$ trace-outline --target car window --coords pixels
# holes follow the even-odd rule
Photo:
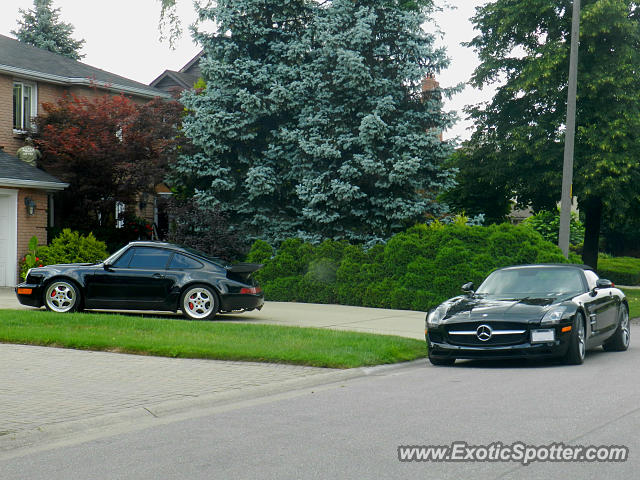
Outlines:
[[[584,272],[587,280],[589,290],[591,290],[595,288],[596,287],[596,283],[598,279],[599,278],[595,272],[589,270],[585,270]]]
[[[202,268],[203,264],[196,260],[181,254],[176,253],[173,257],[169,265],[169,269],[195,269]]]
[[[142,269],[165,269],[170,256],[172,252],[168,250],[149,247],[144,247],[140,248],[135,248],[134,256],[133,257],[129,264],[129,268]]]
[[[501,295],[512,295],[517,297],[535,295],[550,295],[584,291],[584,286],[580,270],[573,268],[551,268],[547,267],[539,268],[533,267],[494,271],[478,289],[477,293]]]
[[[133,256],[133,255],[135,248],[131,248],[128,250],[116,260],[113,264],[114,267],[125,268],[127,268]]]

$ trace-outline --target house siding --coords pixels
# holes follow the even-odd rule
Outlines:
[[[15,154],[17,150],[24,145],[24,141],[22,137],[14,134],[13,129],[13,84],[14,78],[6,75],[0,75],[0,145],[7,152],[11,154]]]
[[[29,241],[33,236],[37,237],[39,245],[46,245],[48,240],[47,235],[48,196],[46,192],[42,190],[32,189],[19,189],[18,193],[17,216],[17,261],[19,262],[28,252],[28,245]],[[28,215],[25,203],[27,197],[31,198],[36,204],[35,215]],[[18,266],[17,271],[19,276],[20,271]]]

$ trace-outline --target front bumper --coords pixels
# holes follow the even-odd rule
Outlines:
[[[29,283],[21,283],[15,287],[15,290],[18,301],[23,305],[35,307],[39,308],[43,306],[43,298],[42,285]]]
[[[555,340],[542,343],[531,343],[531,330],[539,327],[538,325],[524,326],[526,331],[519,339],[511,344],[487,345],[460,345],[451,340],[445,327],[438,327],[426,330],[425,337],[430,357],[437,359],[504,359],[527,358],[547,358],[564,356],[569,348],[569,343],[572,333],[571,331],[561,331],[572,323],[565,323],[555,326]]]

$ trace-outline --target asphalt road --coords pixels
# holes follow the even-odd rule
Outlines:
[[[14,451],[0,457],[2,479],[208,479],[379,479],[383,478],[422,479],[635,479],[640,466],[640,346],[633,346],[625,353],[606,353],[599,349],[588,353],[584,366],[570,367],[549,363],[509,362],[493,363],[459,362],[453,368],[434,368],[421,361],[403,366],[370,368],[367,375],[326,385],[299,389],[172,417],[154,418],[127,426],[109,427],[59,443]],[[629,447],[630,459],[623,463],[536,463],[526,466],[513,462],[452,463],[440,462],[401,463],[398,459],[398,445],[446,445],[460,440],[472,445],[521,442],[538,446],[561,442],[566,446],[621,445]],[[640,328],[633,326],[632,338],[640,334]]]

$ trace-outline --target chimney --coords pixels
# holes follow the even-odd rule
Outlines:
[[[422,84],[423,100],[426,101],[431,97],[431,93],[439,88],[439,82],[437,82],[433,73],[428,73],[425,79],[423,79]],[[440,130],[436,131],[441,142],[443,140],[443,132]]]
[[[423,92],[427,92],[435,90],[440,87],[439,86],[439,81],[438,83],[435,79],[435,75],[433,73],[429,73],[425,79],[423,79],[422,84],[422,90]]]

